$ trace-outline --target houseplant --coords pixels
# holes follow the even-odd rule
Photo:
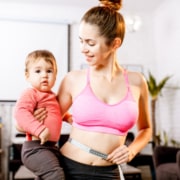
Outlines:
[[[160,141],[160,136],[156,135],[156,111],[155,113],[156,109],[156,103],[159,96],[163,94],[161,94],[163,88],[167,82],[171,77],[172,76],[168,76],[164,77],[158,84],[155,78],[149,70],[147,81],[147,82],[149,93],[151,97],[151,108],[152,118],[153,132],[152,139],[153,137],[153,142],[154,146],[159,145],[161,140]]]

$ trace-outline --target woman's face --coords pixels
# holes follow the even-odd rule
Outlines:
[[[112,55],[113,49],[111,46],[107,46],[105,37],[99,35],[99,29],[96,25],[92,25],[84,22],[81,22],[79,30],[80,48],[82,53],[85,55],[87,63],[90,65],[105,65]]]

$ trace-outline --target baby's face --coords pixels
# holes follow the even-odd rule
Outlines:
[[[27,78],[28,81],[32,86],[40,91],[46,92],[50,91],[53,86],[54,86],[56,78],[56,72],[53,67],[53,65],[51,63],[47,62],[42,58],[39,59],[39,60],[35,62],[30,64],[28,69]]]

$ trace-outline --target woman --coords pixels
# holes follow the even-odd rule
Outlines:
[[[118,62],[116,55],[117,50],[122,44],[124,37],[125,29],[125,25],[123,17],[118,11],[121,7],[121,0],[100,0],[100,6],[95,7],[86,12],[81,21],[79,31],[79,37],[81,46],[81,50],[90,68],[71,72],[66,75],[61,84],[58,93],[58,98],[63,115],[71,108],[72,112],[72,129],[70,133],[70,139],[65,143],[61,149],[62,158],[61,160],[67,179],[76,180],[94,179],[99,180],[111,179],[112,180],[120,179],[119,170],[117,165],[131,161],[136,154],[141,151],[151,138],[152,131],[148,106],[148,91],[145,79],[140,73],[127,71],[123,69]],[[127,148],[124,144],[128,130],[134,126],[136,123],[138,130],[137,137]]]

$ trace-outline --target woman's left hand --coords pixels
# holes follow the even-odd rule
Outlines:
[[[48,112],[47,112],[46,108],[39,108],[35,110],[33,116],[34,114],[35,119],[36,119],[40,122],[45,120],[47,116]]]
[[[111,153],[109,154],[106,160],[109,161],[114,164],[118,164],[127,163],[129,161],[129,157],[130,153],[129,149],[126,145],[122,145],[124,146],[121,146],[117,148]]]

